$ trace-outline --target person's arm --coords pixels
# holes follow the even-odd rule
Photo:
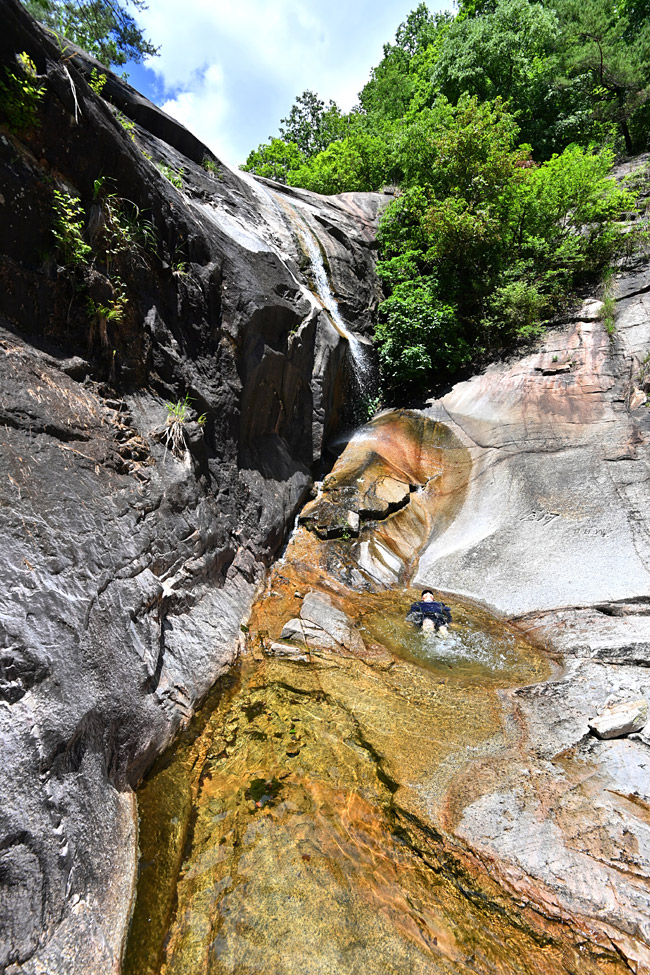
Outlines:
[[[443,605],[443,613],[446,618],[448,623],[451,623],[452,621],[451,611],[449,607],[445,605]]]
[[[420,604],[417,602],[412,604],[410,609],[406,617],[406,621],[418,624],[419,626],[422,622],[423,616],[422,610]]]

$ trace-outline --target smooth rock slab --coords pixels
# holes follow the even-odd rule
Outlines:
[[[286,623],[281,633],[281,640],[294,640],[308,647],[317,647],[324,649],[334,650],[339,648],[337,641],[328,634],[323,628],[312,623],[298,618],[293,618]]]
[[[280,639],[297,641],[309,647],[331,650],[343,648],[358,653],[365,652],[365,645],[360,635],[347,615],[333,605],[330,597],[323,593],[311,591],[304,598],[300,613],[300,618],[294,618],[288,621],[283,628]]]
[[[593,734],[602,739],[609,739],[621,737],[641,730],[646,724],[648,717],[648,705],[644,697],[634,701],[616,704],[607,708],[599,715],[589,721],[589,727]]]
[[[338,644],[349,650],[360,652],[364,650],[365,646],[361,637],[352,622],[346,614],[334,606],[330,597],[325,593],[310,591],[304,598],[300,613],[301,619],[319,627]]]

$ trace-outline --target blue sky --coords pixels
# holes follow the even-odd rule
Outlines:
[[[415,0],[276,0],[149,0],[149,9],[136,15],[147,37],[162,49],[159,57],[150,60],[146,66],[127,65],[130,83],[193,131],[224,161],[235,166],[243,162],[249,151],[278,133],[279,120],[288,114],[296,95],[309,88],[326,100],[333,98],[343,110],[351,109],[372,68],[381,60],[383,43],[393,40],[396,28],[417,5]],[[449,8],[450,0],[431,0],[428,5],[431,11]]]

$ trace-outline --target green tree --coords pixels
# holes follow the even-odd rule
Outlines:
[[[276,138],[272,138],[269,143],[262,144],[248,155],[246,162],[240,169],[283,183],[287,183],[289,175],[292,171],[297,170],[305,163],[305,157],[296,144]]]
[[[135,12],[146,8],[145,0],[126,0],[125,4],[117,0],[23,0],[26,7],[34,17],[59,35],[72,41],[86,50],[107,66],[120,66],[128,61],[141,62],[145,57],[157,55],[159,51],[143,34],[129,8]]]
[[[613,123],[621,132],[627,153],[632,153],[637,145],[644,145],[648,130],[643,124],[633,139],[636,119],[650,98],[650,20],[633,25],[624,10],[631,9],[634,18],[644,8],[642,3],[627,8],[618,4],[615,0],[556,0],[555,5],[560,18],[562,43],[557,53],[557,70],[565,73],[567,78],[582,80],[590,109],[597,120]]]
[[[288,183],[323,194],[376,190],[391,180],[394,170],[391,146],[386,136],[365,131],[362,127],[357,127],[347,138],[333,142],[324,150],[307,161],[288,175]]]
[[[410,12],[406,20],[398,26],[395,36],[395,46],[402,50],[411,58],[422,48],[426,47],[434,38],[438,25],[438,15],[432,15],[425,3],[420,3],[416,9]]]
[[[627,17],[632,28],[635,29],[641,27],[650,20],[650,0],[622,0],[620,7],[621,13]]]
[[[613,159],[612,151],[598,154],[573,146],[538,167],[530,161],[528,146],[517,147],[517,124],[498,99],[492,103],[463,96],[456,107],[443,100],[406,129],[401,150],[405,181],[410,187],[387,208],[379,228],[381,258],[376,267],[390,295],[381,307],[376,339],[384,375],[389,384],[420,380],[432,372],[454,371],[465,363],[537,333],[552,310],[557,309],[580,276],[604,266],[621,240],[615,218],[633,202],[608,175]]]
[[[462,94],[477,95],[482,101],[499,97],[508,101],[520,127],[523,140],[532,143],[538,153],[548,156],[556,146],[548,140],[549,131],[553,137],[552,127],[555,107],[549,95],[550,84],[548,55],[558,34],[558,18],[554,12],[541,4],[527,0],[495,0],[494,9],[475,16],[457,19],[447,32],[444,45],[431,72],[431,84],[434,92],[441,92],[454,104]]]
[[[376,327],[375,334],[383,380],[393,387],[409,383],[426,383],[436,365],[446,369],[458,368],[471,359],[471,349],[460,335],[454,308],[440,299],[438,283],[433,276],[419,276],[397,284],[391,295],[382,305],[381,318]]]
[[[332,142],[343,137],[345,133],[345,120],[335,102],[331,100],[327,106],[314,92],[307,90],[296,98],[287,118],[281,119],[280,132],[283,140],[288,143],[294,143],[307,159],[323,150]]]
[[[400,118],[406,113],[418,85],[422,70],[428,75],[431,64],[422,62],[424,52],[436,44],[452,20],[451,15],[444,13],[431,14],[425,4],[421,3],[396,30],[395,44],[384,44],[384,55],[379,65],[372,70],[370,79],[359,94],[360,106],[370,116],[392,120]]]
[[[359,94],[360,105],[366,114],[390,120],[399,119],[406,113],[414,91],[414,81],[409,72],[410,58],[401,48],[385,45],[384,56],[379,65],[372,70],[370,79]]]

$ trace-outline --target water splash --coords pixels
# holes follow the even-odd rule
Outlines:
[[[514,636],[505,630],[496,635],[466,623],[461,627],[452,627],[447,634],[417,631],[416,639],[421,641],[415,656],[420,656],[434,663],[440,663],[462,668],[464,665],[475,666],[491,671],[503,671],[512,665],[517,648]]]

